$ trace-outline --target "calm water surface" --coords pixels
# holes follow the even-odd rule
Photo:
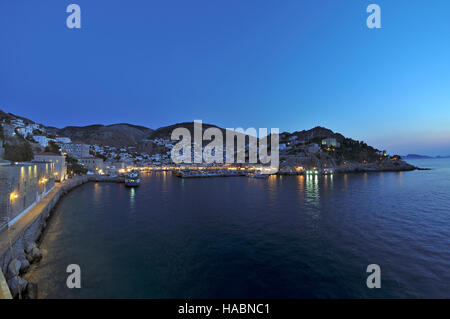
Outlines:
[[[450,298],[450,160],[410,161],[433,170],[395,173],[352,174],[310,178],[299,176],[271,177],[267,180],[242,178],[180,179],[162,172],[143,176],[140,188],[130,189],[121,184],[90,183],[76,189],[63,198],[57,207],[41,246],[44,254],[43,260],[33,268],[28,278],[38,283],[40,298],[244,298],[342,298],[429,297]],[[66,287],[66,266],[73,263],[81,266],[83,288],[71,290]],[[382,288],[371,290],[366,287],[366,266],[373,263],[381,265]]]

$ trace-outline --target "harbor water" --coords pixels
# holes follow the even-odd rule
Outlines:
[[[411,161],[415,165],[433,168],[429,171],[347,174],[324,176],[272,176],[267,179],[240,177],[189,179],[176,178],[165,172],[142,174],[140,188],[127,188],[123,184],[105,183],[88,183],[70,192],[58,204],[41,243],[44,258],[27,273],[27,279],[38,284],[40,298],[435,298],[450,298],[450,159]],[[381,269],[381,289],[369,289],[366,284],[368,264],[378,264]],[[66,284],[68,274],[66,269],[72,263],[81,267],[81,289],[69,289]]]

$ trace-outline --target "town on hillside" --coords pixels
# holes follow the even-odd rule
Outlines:
[[[94,126],[84,135],[79,133],[85,127],[58,130],[9,113],[0,112],[2,157],[13,162],[40,161],[48,160],[52,153],[65,159],[68,169],[65,175],[70,176],[74,174],[92,174],[117,175],[131,167],[149,167],[157,169],[173,168],[177,166],[171,160],[171,151],[176,141],[170,139],[170,133],[166,127],[155,131],[148,129],[148,136],[140,134],[131,142],[125,140],[121,146],[117,144],[126,126],[133,127],[127,124],[120,124],[120,131],[115,127],[104,133],[104,126]],[[318,127],[312,129],[292,133],[284,132],[279,135],[279,150],[280,162],[278,174],[296,174],[311,170],[326,172],[333,171],[340,172],[361,171],[396,170],[412,169],[397,155],[391,156],[364,143],[347,138],[326,128]],[[224,166],[224,164],[198,164],[182,165],[184,169],[188,166],[197,167]],[[246,154],[246,162],[227,166],[228,168],[252,166]],[[245,150],[253,146],[251,140],[246,138]],[[228,149],[224,145],[223,152],[223,163]],[[60,131],[70,134],[70,136],[59,136]],[[135,131],[124,131],[131,137]],[[195,149],[195,142],[192,142],[192,149]],[[192,159],[199,156],[194,153]],[[202,152],[206,145],[201,145]],[[237,153],[235,148],[232,152]],[[98,143],[88,143],[93,141]]]

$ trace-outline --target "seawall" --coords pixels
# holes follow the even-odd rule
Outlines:
[[[80,176],[69,179],[63,183],[55,184],[55,187],[50,192],[31,208],[13,225],[0,233],[0,266],[4,277],[0,275],[0,298],[9,296],[9,291],[5,291],[6,281],[12,297],[16,297],[20,295],[31,298],[35,297],[36,287],[28,283],[20,276],[28,271],[30,264],[39,260],[42,256],[36,242],[38,241],[47,225],[47,220],[51,216],[51,212],[58,202],[60,198],[75,188],[88,182],[123,182],[123,177],[112,177],[91,175],[89,176]]]

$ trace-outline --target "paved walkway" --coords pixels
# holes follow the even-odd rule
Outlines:
[[[63,184],[57,183],[52,191],[51,191],[37,203],[23,216],[10,227],[9,234],[10,238],[8,238],[8,230],[6,227],[0,234],[0,255],[3,255],[8,248],[9,250],[9,245],[10,239],[13,244],[17,240],[27,227],[40,215],[42,211],[59,191]]]
[[[12,299],[12,296],[10,292],[9,288],[2,272],[1,270],[0,272],[0,299]]]
[[[3,255],[9,248],[9,243],[15,243],[16,241],[23,233],[35,220],[41,213],[42,211],[49,203],[59,191],[62,186],[63,185],[59,183],[55,185],[52,191],[51,191],[37,203],[24,215],[10,227],[9,232],[6,227],[0,234],[0,255]],[[2,271],[0,269],[0,299],[13,299],[10,292],[5,278]]]

